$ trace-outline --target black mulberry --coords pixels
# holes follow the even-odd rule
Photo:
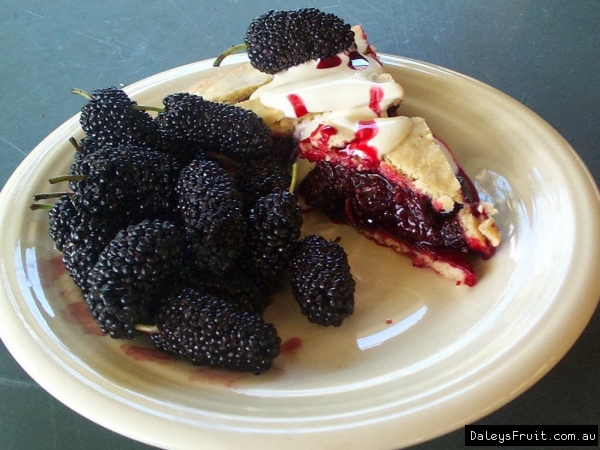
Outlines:
[[[132,225],[117,234],[100,254],[88,278],[88,290],[85,299],[101,329],[112,337],[130,339],[140,334],[135,327],[140,324],[154,324],[161,301],[168,296],[177,279],[180,267],[180,229],[171,222],[156,220],[144,220],[138,224]]]
[[[197,95],[184,93],[178,93],[166,97],[163,101],[165,108],[156,119],[160,139],[164,141],[194,142],[200,145],[206,152],[210,151],[217,152],[235,159],[244,159],[265,156],[268,152],[272,144],[270,130],[260,117],[252,111],[233,105],[209,101]]]
[[[115,221],[119,216],[128,215],[132,216],[130,223],[146,218],[159,217],[173,210],[175,199],[175,184],[180,171],[180,164],[172,158],[153,149],[133,146],[121,146],[117,147],[105,146],[82,158],[72,166],[71,170],[74,175],[82,175],[84,179],[70,183],[73,192],[72,201],[77,209],[91,216],[98,217],[110,217]]]
[[[188,274],[184,283],[189,286],[193,286],[203,293],[227,300],[238,309],[250,311],[261,315],[271,301],[271,296],[279,285],[271,278],[267,278],[255,267],[253,261],[242,254],[226,271],[217,273],[213,272],[198,272]]]
[[[226,170],[216,163],[210,160],[195,160],[181,171],[176,188],[178,199],[178,208],[184,220],[188,240],[193,249],[199,269],[219,272],[226,269],[239,255],[243,246],[243,236],[245,228],[242,200]]]
[[[158,326],[159,332],[151,335],[151,339],[156,347],[184,358],[197,365],[211,366],[243,372],[261,373],[271,367],[274,359],[279,355],[281,341],[274,326],[265,322],[261,316],[247,311],[241,311],[225,300],[203,294],[194,288],[186,287],[170,298],[159,315]]]
[[[236,187],[242,196],[245,205],[252,207],[259,198],[277,190],[285,190],[290,188],[292,181],[292,173],[290,165],[280,163],[279,161],[269,159],[250,161],[236,172],[234,180],[236,184]]]
[[[97,261],[98,256],[104,248],[126,224],[115,220],[105,220],[88,216],[75,208],[69,195],[63,195],[55,204],[49,212],[49,233],[59,251],[63,252],[62,259],[69,274],[77,286],[81,288],[83,292],[87,292],[87,278],[91,270]]]
[[[137,105],[123,90],[113,87],[95,90],[88,102],[81,110],[80,121],[82,128],[88,137],[103,144],[114,145],[130,144],[135,145],[151,145],[155,140],[156,125],[152,117],[145,111],[133,108]]]
[[[49,211],[49,234],[54,242],[57,249],[62,252],[69,241],[72,220],[79,214],[73,205],[69,195],[64,195],[60,197]]]
[[[310,322],[326,326],[340,326],[345,318],[351,315],[354,310],[354,303],[355,281],[350,272],[350,268],[345,251],[339,244],[316,235],[308,235],[299,242],[292,259],[292,273],[291,278],[292,292],[298,303],[303,314],[307,316]]]
[[[245,41],[249,58],[252,65],[259,70],[266,73],[273,74],[310,60],[324,59],[351,48],[354,44],[354,33],[351,26],[335,15],[330,13],[326,13],[315,8],[306,8],[292,11],[278,11],[272,10],[261,15],[251,22],[246,33]]]
[[[292,253],[300,235],[300,231],[303,221],[299,204],[295,195],[286,190],[280,190],[268,194],[258,199],[254,206],[249,212],[248,223],[248,255],[254,263],[255,267],[268,278],[276,279],[287,269]]]

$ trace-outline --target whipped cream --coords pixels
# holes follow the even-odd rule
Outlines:
[[[371,118],[387,115],[387,108],[400,103],[404,93],[402,88],[383,68],[378,60],[355,51],[347,53],[341,53],[323,60],[312,60],[275,74],[273,80],[260,88],[252,94],[251,99],[259,99],[264,106],[281,110],[287,118],[298,118],[307,114],[324,113],[330,111],[345,111],[348,116],[359,116]]]
[[[383,156],[391,151],[410,134],[412,123],[409,118],[404,116],[390,117],[377,117],[373,118],[350,116],[338,111],[311,117],[301,121],[296,125],[295,137],[298,141],[311,140],[321,140],[324,128],[329,130],[329,135],[327,139],[327,145],[331,148],[341,149],[350,156],[356,156],[366,160],[381,160]],[[313,144],[318,146],[317,141]]]

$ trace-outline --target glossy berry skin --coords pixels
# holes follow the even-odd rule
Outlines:
[[[142,324],[153,324],[156,319],[156,314],[161,300],[169,294],[180,272],[179,259],[181,238],[179,229],[173,222],[157,220],[145,220],[120,231],[100,254],[88,278],[88,288],[85,299],[101,329],[113,338],[130,339],[138,335],[136,326]]]
[[[285,190],[277,190],[258,199],[249,212],[248,223],[248,244],[247,255],[254,263],[254,267],[268,278],[277,279],[287,268],[293,251],[299,237],[303,221],[299,205],[295,195]]]
[[[302,312],[310,322],[325,326],[340,326],[344,320],[354,312],[354,295],[356,283],[351,274],[347,256],[343,248],[335,242],[328,241],[323,237],[315,235],[309,235],[299,241],[292,259],[292,272],[291,276],[292,292]]]
[[[164,112],[160,113],[156,119],[158,127],[158,134],[161,141],[169,142],[193,142],[206,152],[213,152],[220,153],[228,157],[242,160],[265,156],[269,151],[272,144],[271,135],[269,129],[262,119],[252,111],[233,105],[209,101],[197,95],[185,93],[176,93],[163,98]]]
[[[217,367],[242,372],[250,372],[258,375],[271,367],[274,359],[279,355],[281,341],[274,326],[264,321],[261,316],[251,312],[238,309],[228,301],[202,293],[194,288],[185,287],[169,299],[159,315],[159,333],[152,334],[151,338],[155,346],[172,354],[180,356],[197,365]]]
[[[115,87],[110,87],[96,90],[91,94],[91,98],[81,110],[80,123],[87,137],[99,143],[109,145],[121,145],[125,144],[140,145],[150,145],[156,140],[156,125],[151,117],[147,112],[132,108],[137,105],[124,91]]]
[[[87,292],[87,279],[91,270],[97,261],[99,254],[118,232],[128,224],[117,219],[113,220],[102,220],[96,217],[92,217],[78,210],[73,204],[70,196],[64,194],[55,204],[49,212],[49,235],[53,240],[57,249],[63,253],[62,260],[68,273],[76,284],[83,292]]]
[[[351,48],[354,44],[354,33],[351,26],[335,15],[321,11],[315,8],[304,8],[290,11],[279,11],[271,10],[254,19],[249,26],[246,33],[245,42],[249,58],[252,65],[259,70],[266,73],[273,74],[310,60],[324,59]]]
[[[243,246],[243,235],[245,228],[242,200],[226,170],[213,161],[197,159],[193,161],[181,171],[176,187],[178,209],[184,221],[189,243],[195,254],[198,269],[219,272],[226,269],[239,255]]]
[[[128,215],[133,217],[126,220],[130,223],[147,218],[153,218],[164,214],[173,209],[175,197],[174,190],[177,177],[180,171],[180,164],[169,156],[150,148],[128,145],[124,146],[104,146],[77,161],[71,168],[72,174],[85,176],[83,180],[69,183],[73,191],[72,202],[78,210],[93,217],[110,218],[114,221]]]
[[[254,206],[258,199],[272,192],[279,190],[288,190],[292,182],[292,172],[291,165],[283,164],[276,160],[266,159],[260,159],[245,164],[242,169],[237,171],[234,180],[236,187],[242,196],[245,206],[250,207]]]
[[[49,234],[57,249],[62,252],[68,243],[71,230],[71,223],[77,217],[78,213],[72,203],[69,195],[64,195],[58,199],[49,212]]]

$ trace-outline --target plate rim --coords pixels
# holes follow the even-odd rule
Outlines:
[[[13,332],[22,337],[28,330],[16,330],[26,321],[18,311],[18,302],[13,293],[7,291],[6,265],[4,259],[0,262],[2,285],[2,302],[0,302],[0,312],[4,316],[9,313],[18,318],[21,322],[10,322],[8,326],[0,327],[0,336],[15,359],[38,384],[60,401],[75,411],[100,425],[132,438],[149,444],[170,447],[170,443],[145,436],[143,430],[134,431],[136,420],[131,419],[123,421],[120,425],[98,417],[89,411],[83,411],[78,404],[58,389],[39,372],[39,367],[33,359],[24,357],[20,345],[14,338]],[[573,181],[588,198],[596,199],[596,203],[592,202],[589,228],[600,228],[600,195],[591,174],[577,153],[565,139],[538,115],[525,106],[495,88],[470,77],[434,64],[403,57],[385,54],[379,54],[384,64],[407,65],[474,83],[484,89],[492,89],[495,93],[514,103],[516,107],[522,108],[546,126],[550,132],[554,133],[556,139],[564,141],[564,148],[570,153],[566,156],[571,162],[569,170],[581,176]],[[587,286],[586,301],[578,304],[585,317],[580,317],[577,324],[578,332],[570,334],[571,342],[565,342],[553,361],[549,361],[525,383],[513,390],[513,394],[494,406],[488,411],[471,419],[477,420],[511,401],[538,381],[564,356],[580,336],[597,306],[600,284],[597,280]],[[0,223],[4,223],[8,218],[5,212],[12,196],[16,194],[19,182],[38,161],[45,156],[48,148],[52,147],[53,142],[68,129],[76,130],[78,126],[78,114],[75,114],[46,137],[28,154],[9,179],[0,194]],[[207,59],[167,70],[138,81],[123,89],[134,96],[148,87],[154,81],[172,74],[195,73],[212,64],[213,59]],[[449,424],[444,428],[419,440],[405,443],[409,445],[434,438],[456,429],[464,424],[462,419],[461,423]],[[33,338],[26,345],[36,356],[50,359],[56,363]],[[77,385],[73,387],[75,391],[90,394],[88,385],[71,373]],[[95,400],[114,409],[116,405],[108,398],[95,390]],[[155,416],[146,414],[143,429],[150,428],[153,421],[158,427],[161,420]],[[596,238],[588,256],[589,260],[600,255],[600,247]],[[66,368],[59,364],[52,367],[53,377],[58,377]],[[230,57],[226,64],[233,64],[246,60],[245,56]],[[124,410],[132,411],[124,405],[118,405]],[[172,428],[181,428],[181,424]],[[307,445],[307,441],[303,440],[303,445]],[[312,442],[316,447],[319,442]],[[273,436],[269,435],[266,442]]]

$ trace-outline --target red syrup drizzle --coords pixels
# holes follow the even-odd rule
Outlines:
[[[296,117],[301,117],[307,114],[308,112],[307,108],[303,101],[298,95],[294,94],[289,94],[288,96],[288,100],[289,100],[293,108],[296,115]]]
[[[378,128],[376,122],[373,120],[360,121],[358,125],[358,129],[355,133],[355,139],[349,144],[347,148],[341,151],[351,156],[355,155],[360,152],[361,153],[360,157],[370,163],[378,161],[378,153],[376,147],[369,145],[369,141],[375,137],[378,133]]]
[[[318,128],[319,134],[318,145],[322,148],[328,148],[331,137],[338,133],[335,127],[328,125],[319,125],[319,130]]]
[[[327,69],[335,67],[340,66],[342,62],[341,58],[337,55],[333,55],[333,56],[319,60],[318,64],[317,65],[317,69]]]
[[[369,107],[379,118],[381,115],[381,102],[384,96],[383,88],[376,86],[370,87],[370,94]]]
[[[351,157],[356,157],[360,162],[363,168],[370,167],[376,168],[380,162],[378,153],[376,147],[369,145],[369,141],[375,137],[379,131],[375,120],[360,121],[352,139],[346,146],[335,148],[340,155]],[[321,124],[310,137],[300,142],[304,158],[311,162],[319,161],[325,159],[328,153],[330,147],[330,139],[339,132],[335,127]]]

